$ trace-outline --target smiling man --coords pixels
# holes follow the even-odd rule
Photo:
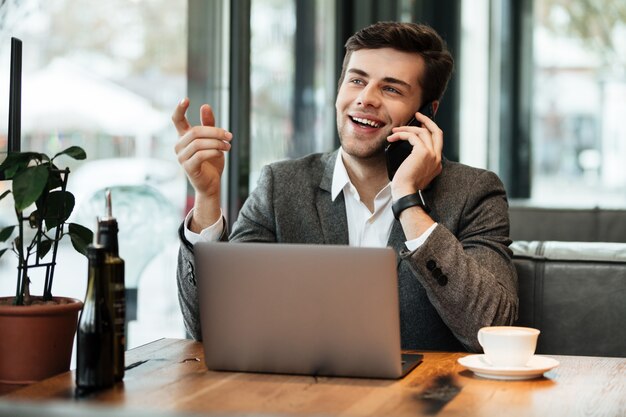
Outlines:
[[[494,173],[445,160],[442,156],[443,133],[433,120],[415,110],[430,102],[435,114],[453,69],[453,60],[440,36],[428,26],[408,23],[381,22],[360,30],[348,40],[336,101],[337,127],[342,147],[336,151],[268,165],[263,170],[257,187],[247,199],[229,237],[220,207],[220,181],[224,166],[224,153],[230,149],[231,133],[214,125],[213,112],[207,104],[200,107],[202,126],[191,126],[185,116],[190,103],[186,98],[180,102],[172,117],[180,137],[175,147],[178,158],[195,190],[195,205],[180,228],[181,245],[178,270],[179,298],[187,329],[194,338],[200,339],[199,312],[194,272],[193,244],[201,240],[255,241],[289,243],[346,244],[357,246],[391,246],[397,251],[402,349],[481,350],[476,338],[478,329],[483,326],[512,324],[517,314],[517,279],[511,260],[507,198],[502,184]],[[389,181],[384,148],[390,143],[406,140],[411,146],[411,152]],[[422,126],[407,125],[413,116]]]

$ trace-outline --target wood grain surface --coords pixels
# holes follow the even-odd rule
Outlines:
[[[0,401],[63,405],[69,409],[76,406],[105,406],[117,411],[162,410],[172,413],[210,413],[319,415],[354,416],[412,416],[427,415],[452,416],[626,416],[626,358],[554,356],[561,364],[540,378],[524,381],[499,381],[480,378],[456,362],[467,353],[419,352],[424,354],[424,361],[405,378],[398,380],[357,379],[207,371],[205,367],[201,343],[188,340],[162,339],[127,352],[126,363],[128,367],[124,381],[109,389],[77,400],[74,394],[74,373],[70,372],[3,394]]]

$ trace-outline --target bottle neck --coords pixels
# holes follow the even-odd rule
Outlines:
[[[114,220],[108,220],[106,221],[102,221],[98,223],[97,242],[98,244],[103,246],[108,253],[118,257],[119,252],[118,239],[118,231],[117,222]]]
[[[102,297],[105,292],[103,278],[102,274],[103,270],[106,251],[104,247],[88,247],[88,288],[86,296],[86,299],[93,299]]]

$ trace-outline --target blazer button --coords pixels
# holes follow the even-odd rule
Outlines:
[[[437,266],[436,262],[432,259],[427,261],[426,266],[429,271],[433,271]]]
[[[437,279],[439,279],[442,275],[442,271],[441,269],[437,267],[432,272],[433,276]]]
[[[448,279],[447,275],[443,274],[444,275],[440,275],[437,279],[437,281],[440,286],[444,286],[447,285],[448,281]]]

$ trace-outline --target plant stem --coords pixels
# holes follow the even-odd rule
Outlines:
[[[24,301],[23,298],[23,294],[24,278],[26,277],[27,265],[26,261],[24,259],[24,242],[23,219],[22,212],[16,210],[16,214],[18,219],[20,219],[18,226],[18,242],[17,246],[18,256],[18,270],[16,294],[14,302],[15,305],[23,305]]]
[[[22,270],[21,266],[18,266],[17,271],[17,284],[15,297],[13,303],[15,305],[23,305],[23,298],[21,290],[22,284],[21,286],[22,277],[21,279]]]
[[[51,292],[56,263],[56,259],[58,247],[58,244],[63,235],[63,229],[65,222],[63,221],[58,224],[56,228],[55,237],[53,244],[52,251],[52,256],[51,265],[46,268],[46,280],[44,288],[44,300],[52,299],[52,294]],[[66,168],[60,172],[63,176],[62,184],[61,188],[64,192],[66,190],[69,173],[69,168]],[[42,230],[41,224],[38,230]]]

